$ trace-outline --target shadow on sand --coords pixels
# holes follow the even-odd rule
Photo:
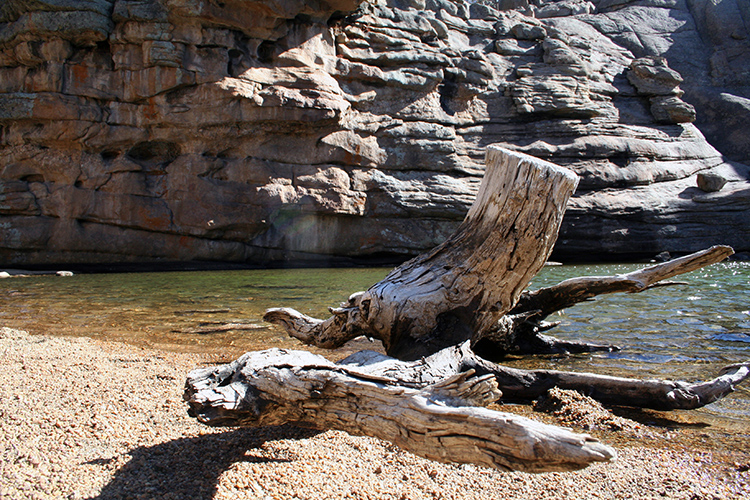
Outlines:
[[[205,500],[212,499],[216,493],[219,476],[234,463],[243,461],[264,462],[286,460],[277,458],[263,458],[245,455],[247,451],[260,448],[264,442],[282,439],[299,439],[313,437],[318,431],[286,425],[281,427],[251,428],[240,428],[224,432],[174,440],[153,446],[135,448],[130,452],[131,460],[116,472],[114,477],[94,499],[98,500],[129,499],[177,499]],[[89,463],[106,465],[107,460],[98,460]]]

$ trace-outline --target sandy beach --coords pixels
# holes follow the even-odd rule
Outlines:
[[[0,349],[4,366],[0,373],[0,499],[323,499],[327,498],[376,499],[567,499],[576,498],[645,499],[649,498],[712,499],[750,498],[749,440],[746,433],[717,449],[709,434],[680,435],[681,431],[656,428],[627,437],[612,432],[592,433],[616,447],[619,455],[615,462],[595,465],[578,472],[533,475],[501,472],[467,465],[441,464],[418,458],[384,441],[332,431],[318,432],[291,427],[255,429],[211,429],[188,417],[182,393],[186,373],[193,368],[226,361],[203,355],[172,353],[83,338],[33,335],[0,327]],[[539,415],[550,423],[550,415]]]

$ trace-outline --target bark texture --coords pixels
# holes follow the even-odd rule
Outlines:
[[[552,250],[568,199],[577,186],[577,177],[573,172],[533,157],[491,145],[487,150],[485,175],[476,200],[458,230],[444,243],[396,268],[383,280],[366,291],[352,295],[342,307],[330,310],[334,316],[324,321],[314,319],[287,308],[270,309],[265,316],[266,320],[283,326],[293,336],[306,343],[326,348],[335,348],[361,335],[381,340],[388,354],[401,359],[416,359],[468,339],[476,332],[494,330],[504,314],[513,308],[524,288],[543,266]]]
[[[517,416],[482,408],[500,397],[495,377],[488,375],[477,377],[471,370],[435,380],[428,374],[429,384],[417,376],[393,378],[376,374],[378,363],[360,366],[353,360],[346,364],[336,365],[321,357],[306,352],[272,349],[267,351],[248,353],[233,363],[217,367],[194,370],[188,376],[185,398],[190,403],[190,413],[203,423],[216,426],[225,425],[264,426],[292,422],[322,429],[338,429],[357,435],[373,436],[389,441],[419,456],[442,462],[468,463],[505,470],[517,470],[529,472],[565,471],[580,469],[594,462],[607,461],[615,457],[614,450],[591,437]]]

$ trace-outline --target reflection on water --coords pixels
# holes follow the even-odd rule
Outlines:
[[[306,348],[261,320],[265,308],[289,306],[316,317],[328,317],[328,306],[336,306],[353,292],[365,289],[385,276],[388,268],[369,269],[298,269],[78,275],[71,277],[43,276],[0,280],[0,324],[37,333],[92,336],[165,349],[223,353],[233,357],[246,351],[275,347]],[[701,380],[714,376],[721,367],[750,359],[750,263],[721,263],[677,278],[689,285],[656,288],[640,294],[617,294],[602,296],[592,302],[579,304],[548,319],[562,322],[550,334],[569,340],[587,340],[621,346],[623,351],[602,354],[529,358],[509,361],[512,366],[587,371],[629,376]],[[545,268],[533,281],[530,288],[545,287],[574,276],[619,274],[642,268],[643,264],[558,266]],[[742,386],[735,395],[709,407],[707,413],[742,418],[750,417],[750,390]],[[212,333],[184,333],[227,323],[240,323],[243,329]],[[330,357],[337,359],[354,350],[380,346],[363,341]]]
[[[112,274],[83,274],[65,278],[45,276],[0,280],[0,299],[4,303],[0,313],[0,324],[39,333],[90,336],[173,350],[224,353],[236,356],[246,351],[275,347],[300,347],[279,330],[261,321],[264,311],[269,307],[290,306],[312,316],[328,317],[328,306],[336,306],[353,292],[363,289],[383,278],[390,269],[300,269]],[[200,334],[183,332],[228,323],[256,325],[256,329]]]

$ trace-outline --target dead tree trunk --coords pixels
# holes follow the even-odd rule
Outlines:
[[[730,247],[718,246],[679,259],[621,276],[577,278],[533,292],[521,292],[545,263],[555,242],[566,203],[576,186],[578,177],[568,170],[530,156],[489,145],[486,171],[478,196],[461,226],[446,242],[398,267],[383,280],[366,291],[353,294],[341,307],[331,309],[333,316],[326,320],[315,319],[289,308],[269,309],[263,319],[282,326],[292,336],[307,344],[334,349],[361,335],[380,340],[389,355],[403,360],[417,359],[470,339],[476,352],[487,359],[496,361],[508,354],[534,354],[617,350],[616,346],[561,341],[542,333],[556,325],[543,320],[552,313],[600,294],[619,292],[638,292],[666,284],[660,281],[723,260],[734,252]]]
[[[463,223],[449,239],[429,253],[423,254],[399,266],[384,279],[366,291],[352,295],[342,307],[330,310],[334,315],[324,322],[285,308],[268,310],[264,319],[284,326],[290,334],[305,343],[325,348],[335,348],[361,335],[381,340],[389,355],[402,359],[414,359],[460,343],[481,332],[495,332],[504,326],[503,317],[516,304],[522,291],[545,263],[554,245],[567,201],[577,185],[577,176],[571,171],[527,155],[490,146],[487,151],[485,175],[477,197]]]

